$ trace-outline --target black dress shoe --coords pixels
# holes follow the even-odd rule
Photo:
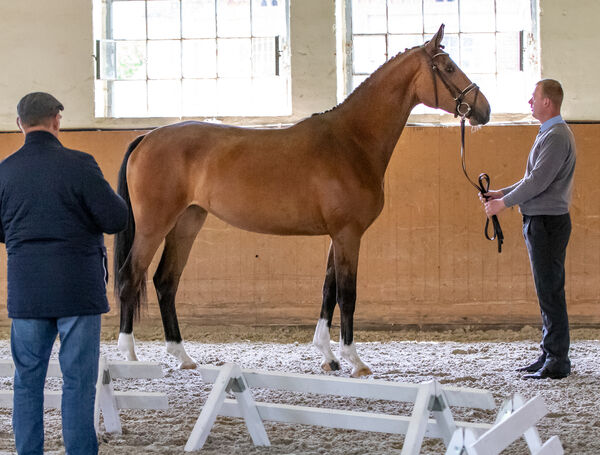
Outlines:
[[[519,372],[524,372],[533,373],[538,371],[544,366],[545,360],[537,360],[537,361],[531,364],[524,367],[517,368],[516,371]]]
[[[556,372],[550,370],[546,368],[542,368],[536,372],[532,374],[523,375],[523,379],[544,379],[548,378],[553,379],[561,379],[566,377],[571,373]]]

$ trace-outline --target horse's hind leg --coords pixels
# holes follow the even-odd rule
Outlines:
[[[143,235],[142,233],[137,233],[130,251],[125,262],[119,271],[119,287],[118,291],[120,304],[120,332],[118,340],[118,348],[123,354],[127,360],[138,360],[135,351],[135,343],[133,335],[133,322],[136,314],[139,310],[141,303],[145,298],[145,279],[147,270],[155,253],[163,239],[164,234]]]
[[[326,371],[340,370],[340,363],[331,350],[330,335],[329,331],[331,327],[332,319],[336,303],[336,284],[333,242],[330,246],[327,264],[325,279],[323,287],[323,298],[320,316],[315,331],[313,340],[313,344],[322,354],[324,359],[321,368]]]
[[[188,356],[184,348],[176,314],[175,299],[180,278],[196,236],[205,221],[207,214],[205,210],[197,206],[189,206],[178,219],[175,225],[166,237],[164,249],[159,265],[153,279],[158,298],[165,335],[167,352],[175,356],[180,362],[180,368],[196,368],[196,362]]]

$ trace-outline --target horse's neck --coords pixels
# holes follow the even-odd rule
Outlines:
[[[417,103],[413,84],[418,66],[416,58],[406,57],[401,61],[389,62],[375,73],[354,93],[331,113],[337,116],[334,121],[344,126],[344,133],[350,135],[351,142],[358,145],[371,158],[374,168],[381,170],[382,179],[395,146],[406,123],[412,109]]]

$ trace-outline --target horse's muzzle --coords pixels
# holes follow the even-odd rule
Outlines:
[[[472,126],[483,125],[488,123],[490,119],[490,113],[491,111],[488,104],[488,108],[483,111],[478,109],[473,109],[468,117],[469,122]]]

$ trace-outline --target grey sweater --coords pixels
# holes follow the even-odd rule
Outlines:
[[[503,201],[507,207],[519,205],[521,213],[525,215],[560,215],[568,213],[572,193],[573,177],[576,159],[576,152],[574,136],[566,123],[560,121],[545,131],[538,133],[529,155],[524,177],[514,184],[501,190],[504,194]]]

